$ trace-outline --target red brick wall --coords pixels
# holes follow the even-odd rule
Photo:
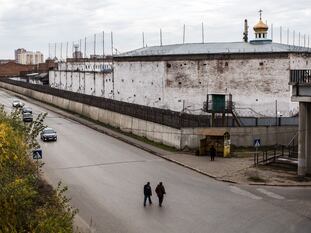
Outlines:
[[[0,67],[0,77],[11,76],[17,76],[19,75],[21,71],[33,71],[35,70],[35,66],[33,65],[26,65],[18,64],[14,62],[7,62],[9,63],[1,64]]]
[[[44,72],[48,72],[49,69],[52,69],[57,66],[56,65],[53,60],[48,60],[44,63],[41,63],[37,65],[26,65],[18,64],[14,62],[9,62],[4,64],[0,64],[0,77],[17,76],[19,76],[22,71],[22,73],[33,72],[37,72],[41,73]]]

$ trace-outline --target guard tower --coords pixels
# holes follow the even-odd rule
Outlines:
[[[228,126],[228,116],[231,115],[239,127],[241,124],[234,109],[234,108],[232,100],[232,95],[230,94],[208,94],[207,97],[206,105],[205,110],[206,112],[211,113],[211,127],[217,126],[216,125],[216,115],[221,115],[221,126],[224,127]]]

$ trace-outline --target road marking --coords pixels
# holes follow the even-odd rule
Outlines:
[[[103,163],[93,164],[83,165],[68,167],[61,167],[56,169],[63,170],[72,169],[81,168],[94,167],[110,165],[124,164],[135,163],[143,163],[147,161],[145,160],[135,160],[131,161],[119,161]]]
[[[245,196],[255,200],[260,200],[263,198],[258,196],[257,196],[249,192],[239,188],[235,186],[230,186],[230,191],[234,193],[239,194],[243,196]]]
[[[270,197],[281,200],[284,199],[286,199],[282,196],[269,191],[262,188],[259,188],[256,190]]]

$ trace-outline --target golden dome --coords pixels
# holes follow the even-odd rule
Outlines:
[[[255,32],[260,31],[266,31],[268,30],[268,26],[260,19],[259,21],[253,28]]]

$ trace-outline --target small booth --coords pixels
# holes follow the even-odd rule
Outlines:
[[[230,156],[230,148],[231,144],[229,131],[228,133],[227,130],[223,128],[208,128],[206,129],[202,129],[200,133],[200,134],[205,136],[204,138],[200,140],[200,144],[199,153],[200,156],[205,156],[209,155],[209,152],[212,145],[214,146],[217,152],[217,156],[228,157]]]

